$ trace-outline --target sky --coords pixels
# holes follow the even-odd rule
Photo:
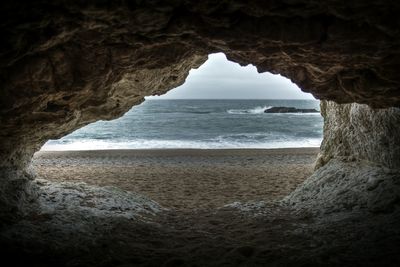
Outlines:
[[[214,54],[210,54],[208,60],[201,66],[197,69],[192,69],[184,84],[172,90],[161,96],[154,96],[146,97],[146,99],[315,99],[311,94],[302,92],[297,86],[288,79],[282,76],[269,73],[258,73],[255,66],[249,65],[242,67],[238,64],[227,60],[223,53],[218,53]]]

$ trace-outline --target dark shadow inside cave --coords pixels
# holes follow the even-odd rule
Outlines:
[[[400,121],[399,30],[399,4],[392,1],[283,1],[163,1],[118,2],[114,1],[33,1],[1,1],[0,31],[3,41],[0,48],[0,126],[0,255],[3,261],[25,266],[325,266],[399,266],[400,220],[399,197],[400,193]],[[180,210],[166,209],[147,197],[114,187],[72,182],[47,181],[39,178],[32,167],[32,156],[47,140],[59,138],[94,121],[115,119],[142,102],[144,96],[164,93],[184,83],[191,68],[196,68],[205,62],[207,55],[222,50],[229,59],[242,65],[254,64],[258,71],[284,75],[321,101],[321,114],[324,118],[324,134],[313,174],[292,192],[279,201],[240,202],[214,209],[193,210],[190,206]],[[117,168],[124,158],[117,156],[110,164]],[[251,165],[254,157],[245,156],[240,161]],[[154,165],[150,162],[142,166],[144,172]],[[74,157],[66,157],[67,164],[74,163]],[[42,160],[46,164],[58,155]],[[91,155],[82,155],[82,161],[88,160]],[[233,164],[240,175],[241,165]],[[211,164],[219,164],[216,156]],[[190,176],[193,172],[187,171],[182,174]]]

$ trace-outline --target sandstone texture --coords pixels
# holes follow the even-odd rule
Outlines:
[[[350,104],[340,105],[330,101],[321,101],[321,112],[324,118],[324,138],[321,147],[321,152],[318,158],[317,167],[321,166],[328,162],[331,158],[341,158],[347,160],[364,160],[378,164],[390,168],[400,168],[400,108],[394,108],[380,109],[374,110],[366,105],[358,104]]]
[[[324,166],[320,168],[299,187],[282,201],[299,210],[312,212],[318,214],[323,214],[339,212],[357,212],[384,213],[390,213],[398,209],[400,190],[400,169],[394,169],[382,168],[381,166],[364,161],[345,162],[334,159]]]
[[[400,108],[391,108],[376,110],[372,109],[366,105],[358,104],[339,104],[329,101],[321,101],[321,112],[324,118],[324,137],[316,163],[316,172],[283,201],[298,209],[304,209],[317,213],[326,213],[348,211],[352,212],[362,210],[372,212],[391,212],[398,208],[400,191]]]

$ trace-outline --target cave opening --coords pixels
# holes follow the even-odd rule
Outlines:
[[[323,119],[319,111],[319,101],[302,91],[288,79],[269,73],[259,74],[254,66],[243,67],[226,59],[223,53],[209,55],[209,59],[200,67],[190,72],[184,84],[161,96],[150,96],[140,105],[134,107],[118,120],[94,122],[58,140],[49,140],[34,157],[33,165],[41,178],[56,182],[81,182],[99,186],[112,186],[144,195],[167,208],[184,209],[217,209],[233,203],[279,200],[286,196],[311,175],[322,138]],[[280,110],[268,113],[273,108],[295,110]]]

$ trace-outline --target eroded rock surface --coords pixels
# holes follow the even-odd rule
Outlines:
[[[343,161],[334,159],[324,166],[320,168],[299,187],[284,200],[296,209],[309,211],[322,214],[338,212],[363,212],[367,211],[373,213],[390,213],[399,208],[400,184],[400,169],[394,169],[384,168],[379,165],[364,161],[343,162]]]
[[[330,101],[323,101],[321,104],[321,112],[324,118],[324,138],[321,147],[321,152],[318,159],[317,168],[323,165],[333,158],[340,158],[346,160],[364,160],[378,164],[390,168],[400,168],[400,108],[391,108],[374,110],[366,105],[358,104],[350,104],[340,105]]]
[[[6,262],[11,262],[20,266],[195,266],[391,266],[398,266],[399,261],[398,248],[398,221],[400,217],[400,210],[389,213],[378,213],[373,216],[362,212],[336,212],[319,216],[312,216],[306,211],[297,213],[279,203],[255,202],[244,203],[236,202],[218,209],[181,212],[163,209],[153,202],[137,195],[119,190],[101,188],[80,184],[63,183],[62,185],[39,180],[40,204],[43,208],[42,212],[28,214],[23,219],[0,232],[1,257]]]
[[[347,211],[391,212],[399,208],[400,180],[400,108],[390,108],[378,110],[374,110],[366,105],[358,104],[338,104],[328,101],[321,101],[321,112],[324,117],[324,137],[317,160],[315,173],[310,177],[298,188],[286,198],[285,202],[299,209],[304,209],[318,213],[327,213]]]

